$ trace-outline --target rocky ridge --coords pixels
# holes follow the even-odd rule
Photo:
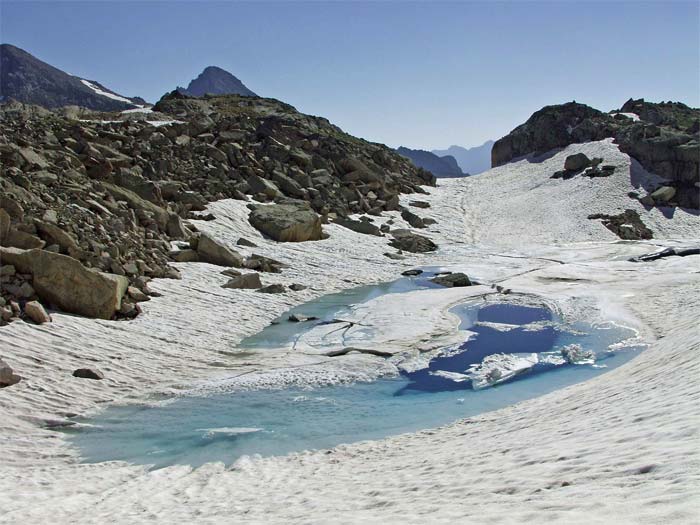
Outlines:
[[[305,115],[277,100],[238,96],[191,98],[175,92],[164,97],[149,114],[96,113],[83,110],[49,110],[15,102],[0,105],[0,151],[1,159],[0,235],[2,276],[2,318],[6,321],[21,317],[26,303],[39,298],[44,304],[80,314],[106,318],[131,318],[139,313],[138,302],[149,299],[148,279],[180,277],[172,261],[202,261],[263,271],[281,271],[281,267],[262,257],[247,257],[198,233],[189,219],[207,219],[202,213],[209,202],[226,198],[256,201],[250,222],[271,238],[282,241],[299,241],[325,238],[320,224],[359,213],[379,215],[388,210],[400,210],[399,193],[425,192],[420,185],[434,185],[436,178],[386,147],[354,138],[322,118]],[[44,261],[42,268],[59,261],[71,267],[81,287],[91,282],[115,282],[114,299],[107,308],[93,303],[87,309],[48,293],[37,268],[26,259]],[[298,223],[284,226],[274,212],[278,208]]]
[[[648,205],[665,205],[700,208],[700,109],[692,108],[678,102],[651,103],[646,101],[629,99],[619,111],[605,113],[577,102],[548,106],[536,112],[524,123],[496,142],[492,150],[492,167],[500,166],[516,158],[532,154],[536,158],[552,150],[576,143],[595,141],[613,136],[620,149],[638,161],[645,169],[668,180],[668,185],[675,189],[672,200],[658,201],[651,197],[645,200]],[[650,195],[659,188],[649,188]]]

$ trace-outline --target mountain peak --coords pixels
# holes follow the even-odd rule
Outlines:
[[[203,96],[207,94],[217,95],[232,94],[247,96],[257,96],[254,92],[249,89],[236,77],[229,72],[217,66],[207,66],[197,77],[191,81],[186,89],[178,88],[179,92],[192,96]]]

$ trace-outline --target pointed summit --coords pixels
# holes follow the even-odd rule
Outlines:
[[[180,87],[176,89],[183,94],[193,96],[202,96],[208,94],[216,95],[233,94],[248,96],[257,96],[254,92],[247,88],[240,80],[230,73],[221,68],[214,66],[207,66],[199,76],[191,81],[186,89]]]

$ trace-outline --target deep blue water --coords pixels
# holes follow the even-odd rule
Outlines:
[[[485,326],[473,326],[477,320],[521,325],[537,321],[559,321],[550,310],[502,304],[470,304],[453,309],[463,319],[462,327],[477,333],[454,354],[433,359],[428,369],[370,383],[307,389],[266,390],[220,394],[203,397],[181,397],[160,406],[117,406],[108,408],[94,418],[78,420],[92,426],[68,431],[85,461],[125,460],[158,468],[174,464],[200,465],[212,461],[231,463],[244,454],[278,455],[296,451],[329,448],[337,445],[430,428],[509,405],[594,377],[631,359],[640,348],[632,347],[606,353],[607,346],[633,335],[632,331],[617,327],[578,324],[572,327],[546,326],[539,330],[514,329],[504,332]],[[512,381],[481,390],[473,390],[469,381],[457,382],[430,374],[437,370],[463,372],[488,354],[547,352],[575,342],[598,353],[597,364],[607,368],[584,365],[540,366]],[[320,323],[342,313],[348,304],[362,302],[383,293],[395,293],[432,286],[425,275],[325,297],[295,308],[292,312],[318,316]],[[308,328],[313,323],[288,323],[286,313],[279,321],[243,343],[243,348],[285,341]]]

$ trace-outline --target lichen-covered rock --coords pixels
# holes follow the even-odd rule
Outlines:
[[[52,304],[65,311],[95,318],[111,319],[120,308],[122,298],[127,289],[129,282],[125,277],[90,270],[82,265],[79,261],[68,256],[38,249],[26,250],[11,248],[0,248],[0,256],[5,264],[11,264],[23,273],[31,274],[33,278],[33,286],[38,296],[46,303]]]
[[[316,213],[303,201],[290,201],[281,204],[263,205],[254,206],[249,216],[249,221],[253,227],[274,240],[281,242],[302,242],[312,240],[319,240],[323,238],[320,216]]]

